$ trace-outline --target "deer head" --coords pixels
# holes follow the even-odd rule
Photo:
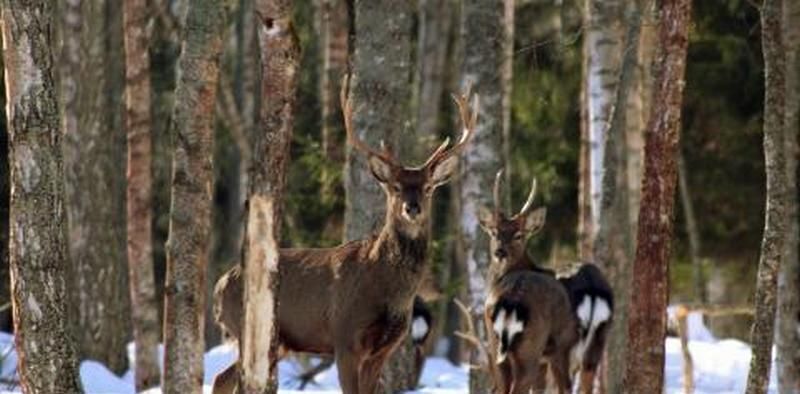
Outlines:
[[[502,210],[499,195],[503,170],[499,170],[496,176],[493,190],[494,202],[494,210],[483,206],[479,210],[478,217],[481,226],[490,237],[490,252],[492,264],[489,272],[505,272],[516,264],[527,263],[525,256],[525,246],[530,236],[538,232],[544,224],[546,211],[544,207],[532,210],[532,206],[536,190],[536,180],[534,179],[526,202],[518,213],[509,217]]]
[[[394,224],[410,236],[415,237],[425,230],[430,213],[431,196],[436,188],[448,182],[457,169],[458,155],[472,135],[477,121],[478,96],[474,98],[473,109],[469,108],[469,87],[463,95],[454,95],[453,99],[458,107],[463,128],[461,137],[456,144],[451,146],[448,137],[421,166],[404,166],[382,142],[380,151],[371,147],[358,138],[352,126],[352,105],[348,93],[349,77],[346,76],[342,84],[341,99],[344,121],[349,143],[366,156],[368,167],[387,195],[387,223]]]

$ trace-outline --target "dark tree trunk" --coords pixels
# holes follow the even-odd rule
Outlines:
[[[13,332],[13,324],[11,302],[9,267],[9,201],[10,185],[8,161],[5,158],[9,157],[7,121],[5,111],[6,105],[5,95],[0,93],[0,159],[0,194],[0,331],[9,332]],[[4,75],[2,68],[2,59],[0,59],[0,86],[5,86]]]
[[[777,281],[781,263],[786,253],[789,199],[794,198],[788,194],[786,163],[786,139],[785,96],[786,92],[785,75],[785,53],[782,41],[783,4],[781,0],[765,0],[761,7],[762,50],[764,58],[765,73],[764,122],[764,150],[766,173],[766,198],[765,223],[758,269],[754,319],[751,331],[752,357],[748,377],[746,394],[766,393],[767,389],[772,361],[772,349],[775,332],[775,315],[777,300]]]
[[[261,108],[260,112],[261,128],[253,137],[252,163],[250,167],[247,223],[245,232],[244,259],[245,270],[243,331],[240,340],[240,348],[242,371],[240,386],[246,393],[276,393],[278,388],[277,373],[278,348],[277,313],[277,296],[279,288],[278,263],[278,251],[282,221],[283,201],[292,135],[294,104],[299,74],[300,52],[299,44],[292,25],[292,0],[257,0],[255,4],[256,22],[262,62]]]
[[[73,269],[72,305],[78,319],[79,358],[98,360],[118,374],[127,370],[126,344],[129,340],[130,314],[126,259],[125,210],[125,161],[120,159],[125,149],[122,97],[124,70],[122,54],[122,23],[119,3],[102,1],[65,2],[63,24],[62,77],[64,153],[70,255]]]
[[[796,329],[800,323],[800,261],[798,255],[799,242],[798,215],[798,187],[797,183],[798,137],[800,137],[800,4],[796,1],[784,1],[783,27],[786,58],[786,139],[787,203],[787,218],[789,227],[787,232],[786,251],[778,283],[778,307],[776,339],[777,354],[776,361],[779,393],[784,394],[800,392],[800,332]]]
[[[626,354],[624,383],[625,391],[639,393],[654,393],[663,391],[664,341],[666,326],[666,310],[668,291],[668,268],[673,221],[673,211],[677,174],[676,161],[681,120],[681,110],[690,19],[690,0],[664,0],[661,5],[661,16],[659,28],[659,54],[655,59],[660,65],[656,72],[651,111],[645,136],[644,174],[642,188],[642,197],[638,223],[638,233],[631,294],[638,295],[629,303],[628,332],[629,344]]]
[[[172,120],[175,134],[169,233],[167,244],[167,272],[165,290],[165,311],[164,334],[165,350],[163,387],[166,393],[200,393],[202,388],[204,339],[204,318],[207,264],[209,255],[213,167],[212,156],[215,105],[225,16],[222,3],[215,0],[196,0],[189,5],[182,47]]]
[[[461,231],[467,267],[471,307],[481,339],[486,339],[482,321],[483,309],[487,292],[486,278],[489,260],[488,239],[479,227],[477,213],[479,205],[491,205],[491,185],[496,173],[505,163],[503,156],[503,131],[504,113],[503,98],[505,90],[503,74],[506,39],[505,13],[506,1],[482,0],[471,0],[463,2],[460,28],[464,54],[461,68],[462,86],[473,85],[473,91],[481,96],[481,105],[475,135],[463,153],[460,196],[461,202]],[[484,393],[489,391],[490,384],[488,375],[475,370],[470,373],[470,393]]]
[[[159,340],[159,327],[154,279],[152,249],[152,180],[151,101],[149,39],[146,29],[151,17],[145,0],[125,1],[123,7],[126,78],[125,100],[126,108],[126,127],[128,147],[127,198],[127,232],[129,275],[133,333],[135,345],[135,360],[134,373],[137,392],[158,385],[160,375],[157,348]]]
[[[27,393],[81,393],[76,342],[72,330],[73,321],[69,312],[68,285],[69,266],[63,177],[62,134],[59,128],[59,116],[55,70],[56,65],[52,50],[55,46],[55,4],[50,1],[19,1],[7,0],[2,2],[2,33],[4,41],[3,55],[5,68],[8,118],[10,179],[12,193],[10,197],[10,261],[16,349],[19,357],[18,370],[23,391]]]

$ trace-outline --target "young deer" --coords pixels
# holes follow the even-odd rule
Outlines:
[[[479,212],[479,220],[482,227],[490,236],[490,247],[491,261],[488,274],[489,293],[485,305],[484,322],[489,339],[489,363],[495,383],[495,392],[501,394],[527,394],[534,388],[541,389],[545,376],[540,364],[544,361],[548,361],[560,393],[571,392],[570,361],[570,351],[578,339],[577,325],[570,308],[570,301],[565,289],[555,278],[552,271],[537,267],[525,253],[525,244],[529,237],[540,230],[545,220],[545,208],[531,210],[536,188],[535,179],[527,200],[520,212],[509,218],[500,210],[499,187],[502,171],[497,174],[494,186],[495,209],[481,208]]]
[[[575,345],[572,352],[573,366],[572,370],[581,369],[580,384],[581,393],[588,394],[593,393],[594,378],[605,348],[609,329],[613,319],[614,300],[611,287],[598,267],[590,263],[582,263],[574,274],[559,278],[559,280],[566,289],[571,301],[571,307],[579,326],[579,340]]]
[[[342,90],[341,99],[348,141],[352,146],[366,155],[368,167],[385,192],[387,209],[384,225],[377,235],[331,248],[319,249],[282,249],[279,253],[280,288],[278,296],[278,315],[279,337],[282,350],[335,355],[342,391],[347,394],[371,394],[377,391],[380,372],[386,360],[409,330],[414,298],[426,269],[430,208],[432,196],[435,189],[449,180],[457,168],[458,155],[472,135],[477,119],[477,96],[473,108],[469,108],[469,93],[454,98],[459,110],[463,128],[461,139],[452,147],[446,139],[421,167],[404,167],[386,149],[376,150],[359,140],[352,127],[352,105],[347,94],[348,84],[346,78]],[[240,267],[235,267],[220,280],[215,289],[216,316],[218,322],[231,337],[239,338],[242,306],[242,286]],[[220,379],[231,379],[237,374],[226,371]]]

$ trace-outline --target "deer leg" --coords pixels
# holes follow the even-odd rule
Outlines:
[[[528,394],[533,391],[535,393],[543,393],[543,391],[534,390],[534,384],[542,378],[539,377],[540,369],[539,362],[534,362],[516,361],[513,366],[513,372],[514,376],[511,391],[512,394]]]
[[[238,380],[239,376],[238,371],[238,361],[234,361],[230,366],[215,376],[213,383],[212,390],[212,394],[233,394],[235,391],[238,384]]]
[[[389,352],[385,352],[371,357],[367,359],[362,363],[359,374],[359,393],[364,394],[372,394],[377,392],[382,368],[388,358]]]
[[[593,391],[594,382],[595,374],[595,368],[585,368],[581,370],[580,381],[580,392],[583,394],[591,394]]]
[[[568,352],[562,352],[553,356],[550,363],[551,367],[559,393],[572,393],[572,379],[569,370],[569,356]]]
[[[548,385],[548,381],[547,377],[548,373],[548,364],[543,362],[539,362],[537,367],[538,371],[533,382],[533,386],[532,388],[534,393],[542,393],[546,392]]]
[[[491,365],[494,370],[492,374],[494,381],[494,394],[509,394],[512,382],[512,372],[510,363],[507,359],[506,361],[498,365]]]
[[[358,394],[359,371],[358,368],[360,363],[354,353],[350,352],[336,352],[336,361],[340,384],[343,394]]]

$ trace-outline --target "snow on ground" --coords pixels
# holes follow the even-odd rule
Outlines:
[[[701,315],[692,312],[689,317],[689,346],[694,362],[695,394],[744,393],[751,351],[746,343],[733,339],[717,340],[703,324]],[[444,359],[433,357],[427,360],[421,379],[422,388],[413,393],[426,394],[456,394],[467,393],[467,367],[454,366]],[[134,394],[133,377],[131,371],[118,378],[103,365],[94,361],[84,361],[80,368],[82,382],[87,394]],[[280,394],[316,393],[327,394],[339,392],[337,374],[334,367],[320,374],[315,382],[308,385],[305,391],[295,391],[298,381],[294,378],[302,368],[294,359],[279,363]],[[679,339],[669,338],[665,342],[666,354],[665,377],[667,394],[682,394],[682,359]],[[210,393],[213,376],[232,362],[236,356],[236,349],[228,344],[212,348],[205,356],[205,392]],[[16,355],[13,349],[13,336],[0,332],[0,382],[14,377],[16,365]],[[19,393],[19,388],[0,385],[0,394]],[[777,393],[774,367],[770,385],[770,393]],[[144,392],[148,394],[161,394],[160,389],[156,388]],[[132,359],[133,349],[129,345],[128,353]]]

